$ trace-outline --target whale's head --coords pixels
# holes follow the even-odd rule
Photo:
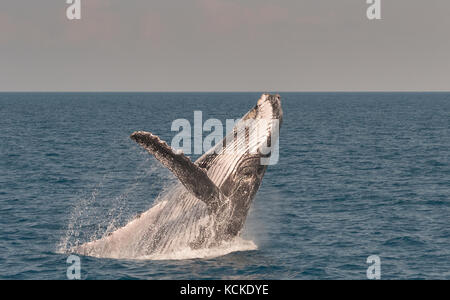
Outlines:
[[[232,203],[232,213],[227,220],[225,235],[236,236],[242,228],[252,201],[260,185],[268,165],[272,165],[278,163],[278,143],[279,131],[283,115],[280,96],[276,95],[263,94],[254,107],[246,114],[242,118],[224,140],[222,144],[214,149],[217,154],[210,153],[205,155],[204,160],[209,166],[208,175]],[[211,156],[211,160],[206,159]]]
[[[281,99],[279,95],[263,94],[254,107],[242,118],[241,122],[237,123],[234,129],[235,135],[241,148],[241,153],[237,153],[238,155],[253,154],[253,158],[260,158],[260,165],[269,165],[274,164],[278,161],[278,157],[273,157],[278,155],[278,144],[279,132],[283,117],[283,112],[281,106]]]
[[[256,104],[242,119],[245,120],[266,120],[268,121],[273,120],[277,120],[281,123],[283,117],[283,113],[281,107],[281,97],[277,94],[278,95],[263,94]]]
[[[263,94],[259,100],[258,99],[257,104],[255,108],[258,112],[257,115],[261,118],[282,120],[283,114],[281,107],[281,99],[279,95],[277,94],[278,95]]]

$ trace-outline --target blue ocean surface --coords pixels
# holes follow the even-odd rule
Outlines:
[[[165,260],[120,260],[81,256],[81,279],[366,279],[367,258],[374,254],[381,258],[381,279],[450,279],[450,93],[281,93],[284,117],[280,135],[280,158],[277,164],[269,167],[246,222],[243,237],[257,244],[257,250],[235,252],[212,258]],[[261,93],[0,93],[0,279],[66,279],[68,253],[60,251],[66,246],[101,236],[105,231],[125,225],[133,216],[150,208],[155,198],[177,180],[128,137],[136,130],[150,131],[170,142],[177,132],[170,131],[172,122],[180,118],[193,120],[195,110],[203,111],[203,121],[211,117],[221,120],[241,118],[255,104]]]

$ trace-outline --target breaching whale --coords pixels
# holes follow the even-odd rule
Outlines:
[[[178,178],[179,182],[171,191],[151,208],[121,228],[100,239],[76,247],[74,252],[84,255],[100,257],[121,258],[135,258],[168,254],[184,249],[199,249],[215,247],[225,242],[229,242],[240,235],[253,198],[258,190],[268,165],[264,160],[270,158],[273,145],[278,142],[278,135],[282,120],[281,100],[279,95],[263,94],[255,106],[240,119],[226,137],[194,162],[182,153],[171,148],[168,144],[152,133],[141,131],[134,132],[130,137],[143,147]]]

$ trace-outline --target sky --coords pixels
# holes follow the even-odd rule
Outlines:
[[[0,0],[0,91],[252,91],[450,91],[450,0],[381,0],[382,20],[367,20],[366,11],[369,6],[365,0],[128,0],[81,0],[81,20],[68,20],[66,16],[66,0]]]

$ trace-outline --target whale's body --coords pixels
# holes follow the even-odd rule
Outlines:
[[[244,224],[252,200],[258,190],[267,167],[261,160],[271,155],[262,149],[278,141],[278,130],[282,120],[280,96],[264,94],[253,109],[247,113],[223,141],[215,146],[193,163],[183,154],[175,151],[157,137],[147,132],[135,132],[131,137],[157,158],[165,166],[174,173],[180,181],[174,188],[151,208],[125,226],[98,240],[84,244],[76,249],[77,253],[98,257],[131,258],[172,253],[185,248],[195,249],[210,248],[232,240],[239,235]],[[257,125],[249,128],[241,125],[246,121],[255,121]]]

